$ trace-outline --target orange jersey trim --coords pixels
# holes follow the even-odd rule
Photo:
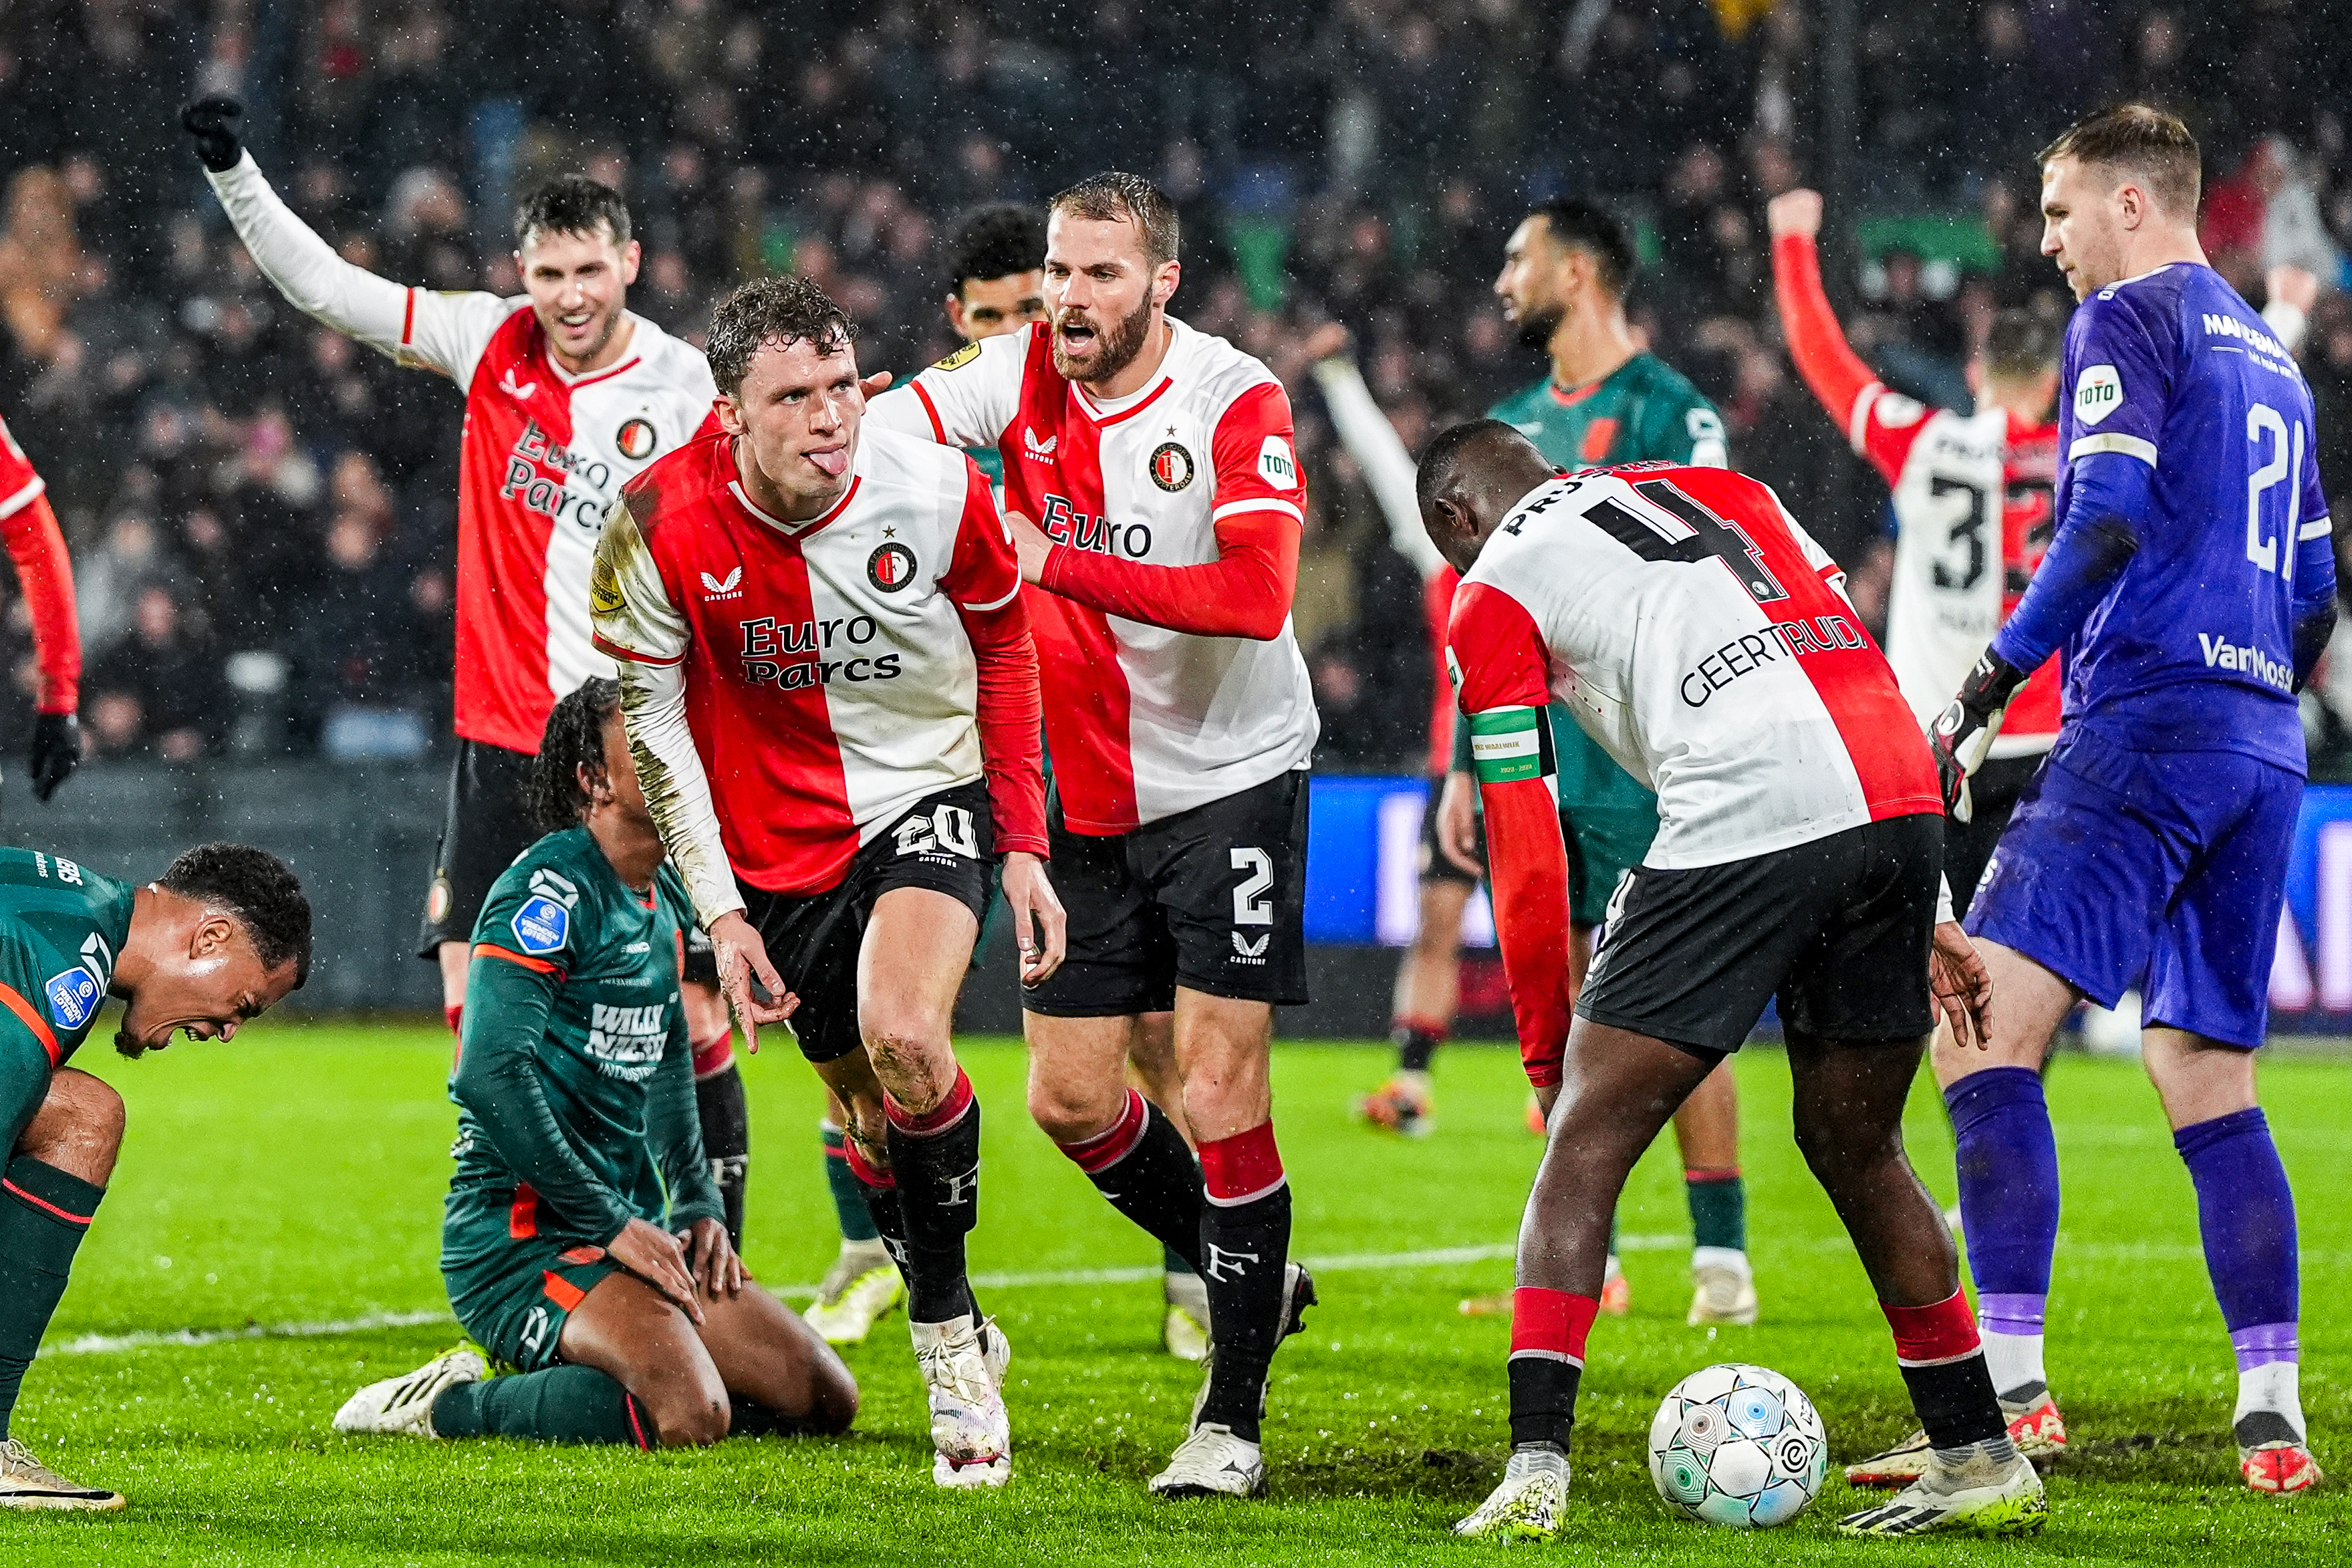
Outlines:
[[[538,973],[562,975],[563,972],[558,965],[544,960],[516,952],[492,943],[478,942],[472,948],[469,956],[473,958],[493,958],[509,962]]]
[[[0,1002],[24,1024],[42,1046],[53,1068],[60,1061],[62,1053],[57,1038],[47,1021],[28,1001],[14,989],[0,983]]]

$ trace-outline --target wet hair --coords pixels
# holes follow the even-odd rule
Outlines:
[[[216,842],[189,849],[174,859],[155,882],[160,888],[229,912],[244,927],[264,968],[274,971],[289,960],[296,964],[295,989],[306,982],[312,951],[312,918],[310,903],[293,870],[275,856],[247,845]]]
[[[1623,299],[1638,266],[1638,255],[1633,237],[1620,218],[1602,208],[1573,197],[1550,199],[1533,209],[1529,216],[1545,217],[1551,240],[1562,247],[1584,251],[1595,260],[1601,288],[1613,299]]]
[[[617,191],[583,174],[558,175],[533,189],[517,207],[513,221],[513,232],[518,249],[548,234],[562,234],[594,237],[600,229],[608,230],[614,247],[624,248],[630,243],[633,226],[625,202]]]
[[[2179,118],[2149,104],[2132,102],[2104,109],[2077,121],[2039,153],[2038,163],[2044,165],[2055,159],[2070,157],[2086,166],[2095,165],[2137,180],[2175,220],[2193,221],[2198,210],[2201,187],[2200,149],[2192,134]]]
[[[1178,258],[1180,247],[1180,219],[1174,205],[1150,180],[1130,173],[1108,171],[1087,178],[1055,195],[1049,205],[1049,211],[1097,222],[1129,220],[1139,227],[1146,266],[1152,270]]]
[[[1433,514],[1437,498],[1451,485],[1466,455],[1474,447],[1501,437],[1526,439],[1513,426],[1495,418],[1479,418],[1446,427],[1428,442],[1419,460],[1416,472],[1416,500],[1424,520]]]
[[[805,340],[822,354],[835,353],[856,339],[856,328],[845,310],[805,277],[756,279],[739,287],[714,308],[706,353],[717,389],[730,397],[740,390],[752,359],[762,347]]]
[[[533,822],[546,833],[578,826],[591,801],[578,781],[583,764],[600,771],[605,766],[603,728],[620,705],[620,690],[616,680],[594,676],[554,703],[524,789],[524,803]]]
[[[948,292],[960,297],[967,281],[991,279],[1038,270],[1042,266],[1045,247],[1045,224],[1041,215],[1030,208],[1010,204],[991,205],[975,210],[961,221],[949,244]]]
[[[2007,308],[1996,313],[1985,344],[1985,368],[1990,375],[2011,379],[2033,377],[2058,365],[2062,353],[2063,323],[2045,312],[2021,308]]]

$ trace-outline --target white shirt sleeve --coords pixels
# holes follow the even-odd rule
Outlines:
[[[488,293],[443,293],[403,287],[345,261],[283,203],[247,153],[231,171],[205,174],[236,231],[261,271],[297,309],[404,364],[437,370],[465,387],[490,337],[520,304]]]
[[[966,344],[923,371],[906,384],[881,395],[869,404],[866,417],[879,421],[883,426],[944,445],[965,447],[993,447],[1017,413],[1031,333],[1041,329],[1034,326],[1020,332],[1003,334]]]
[[[1318,362],[1312,369],[1340,439],[1357,463],[1388,521],[1392,546],[1425,578],[1433,575],[1444,563],[1426,536],[1419,512],[1415,464],[1386,415],[1380,409],[1355,363],[1341,354]]]

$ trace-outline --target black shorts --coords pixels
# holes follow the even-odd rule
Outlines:
[[[1844,1041],[1916,1040],[1934,1026],[1927,972],[1942,858],[1942,818],[1916,814],[1872,823],[1792,847],[1724,864],[1680,869],[1633,867],[1619,882],[1575,1011],[1591,1021],[1652,1037],[1704,1057],[1738,1049],[1776,994],[1786,1027],[1815,1037]]]
[[[1479,879],[1475,874],[1465,870],[1443,852],[1438,837],[1439,810],[1445,775],[1431,777],[1423,822],[1419,857],[1419,877],[1422,881],[1453,882],[1466,887],[1475,887]],[[1482,862],[1485,855],[1484,814],[1474,814],[1477,847]]]
[[[419,957],[436,961],[442,943],[471,942],[474,925],[491,886],[518,856],[542,835],[530,819],[524,797],[535,757],[499,746],[461,739],[454,762],[444,825],[436,852],[419,941]]]
[[[1177,985],[1219,996],[1290,1005],[1307,1002],[1303,914],[1308,802],[1307,775],[1295,770],[1265,783],[1115,837],[1081,836],[1066,828],[1057,791],[1048,801],[1051,876],[1068,919],[1068,956],[1055,974],[1023,994],[1025,1010],[1054,1016],[1125,1016],[1171,1009]]]
[[[760,933],[771,961],[800,1004],[791,1021],[804,1057],[816,1064],[840,1059],[861,1047],[857,985],[860,949],[875,904],[884,893],[900,888],[926,888],[950,895],[971,910],[977,922],[986,911],[997,879],[991,812],[985,781],[976,781],[929,795],[859,849],[838,885],[813,896],[775,893],[739,883],[747,920]]]
[[[1944,828],[1945,867],[1958,917],[1965,916],[1998,842],[2021,796],[2040,769],[2048,752],[1986,761],[1969,781],[1972,809],[1971,820],[1964,824],[1948,816]]]
[[[680,976],[685,982],[716,987],[718,981],[715,949],[708,934],[698,924],[688,922],[683,932],[683,964]]]

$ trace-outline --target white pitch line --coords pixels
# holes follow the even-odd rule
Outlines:
[[[386,1329],[424,1326],[438,1322],[456,1327],[446,1309],[436,1311],[381,1312],[331,1321],[267,1325],[256,1324],[225,1330],[140,1331],[111,1334],[93,1333],[81,1335],[45,1348],[43,1355],[106,1353],[156,1347],[196,1347],[248,1340],[321,1338]]]

